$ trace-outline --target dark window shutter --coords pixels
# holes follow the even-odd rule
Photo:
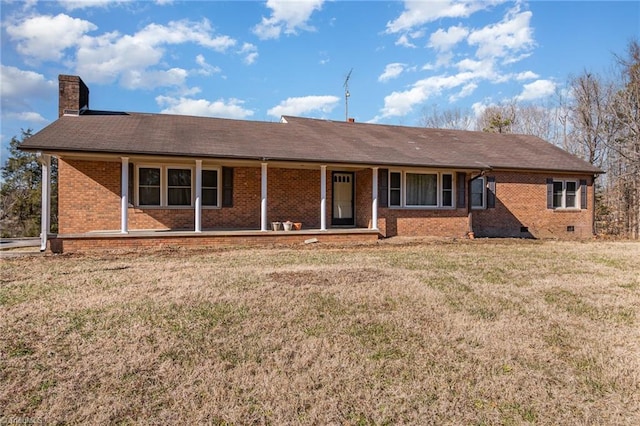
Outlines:
[[[466,200],[466,173],[462,172],[458,172],[456,175],[457,187],[457,208],[466,208],[465,198]]]
[[[222,207],[233,207],[233,168],[229,167],[222,167],[222,183],[223,187],[222,198]]]
[[[486,202],[487,208],[495,208],[496,198],[496,182],[495,177],[491,176],[487,177],[487,198]]]
[[[553,179],[549,177],[546,181],[547,189],[547,209],[553,209]]]
[[[378,207],[384,207],[384,208],[388,207],[388,169],[378,169]]]
[[[134,164],[129,162],[128,167],[128,205],[133,207],[134,203],[135,196],[134,192],[135,190],[134,179],[135,178],[134,171]]]
[[[587,209],[587,181],[585,180],[580,180],[580,193],[581,205],[581,209]]]

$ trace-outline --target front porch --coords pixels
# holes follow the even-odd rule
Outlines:
[[[322,243],[371,243],[377,241],[379,237],[379,231],[365,228],[333,228],[328,230],[312,229],[289,231],[231,230],[205,230],[198,232],[183,230],[166,230],[132,231],[125,234],[118,231],[91,232],[75,234],[61,234],[49,236],[49,249],[55,253],[65,253],[84,252],[94,250],[128,250],[196,247],[201,248],[209,248],[231,246],[287,245]]]

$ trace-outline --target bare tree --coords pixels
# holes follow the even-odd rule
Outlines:
[[[628,44],[627,57],[617,56],[616,61],[619,69],[620,89],[616,92],[610,105],[611,114],[615,121],[618,130],[616,138],[610,142],[609,146],[613,152],[611,173],[616,179],[613,187],[618,203],[618,215],[624,232],[632,238],[636,239],[640,238],[640,45],[636,39]]]
[[[612,85],[606,82],[598,76],[585,71],[582,75],[571,79],[570,85],[573,101],[569,117],[571,142],[573,142],[573,150],[591,164],[601,167],[606,157],[608,147],[616,134],[616,124],[610,112],[609,106],[612,98]]]
[[[561,113],[560,105],[554,104],[551,98],[547,102],[520,104],[515,104],[515,119],[511,127],[513,133],[533,135],[557,145],[562,146],[563,139],[561,122],[559,118]]]
[[[455,108],[442,111],[439,110],[438,105],[434,104],[429,111],[426,107],[423,110],[422,118],[420,123],[422,127],[464,130],[471,130],[473,126],[473,120],[471,112],[468,110],[462,110],[459,108]]]

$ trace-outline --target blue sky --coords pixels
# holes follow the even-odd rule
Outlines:
[[[282,114],[345,120],[345,78],[352,69],[349,81],[349,116],[359,121],[418,126],[425,107],[468,109],[477,113],[489,105],[515,99],[521,102],[544,102],[565,86],[568,77],[585,71],[605,73],[611,68],[614,53],[623,54],[630,39],[640,37],[640,1],[539,1],[531,2],[479,1],[279,1],[91,1],[1,1],[2,156],[5,160],[7,142],[23,128],[38,131],[57,118],[57,74],[79,74],[90,88],[90,107],[94,109],[197,115],[266,121],[277,121]]]

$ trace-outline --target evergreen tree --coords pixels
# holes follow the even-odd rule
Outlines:
[[[38,236],[40,233],[42,170],[37,154],[19,150],[20,144],[33,135],[31,129],[23,130],[21,137],[14,136],[10,141],[9,156],[0,170],[2,181],[0,187],[0,224],[2,222],[1,237],[21,237]],[[55,232],[57,227],[57,168],[55,163],[52,159],[51,194],[51,212],[52,231]]]

